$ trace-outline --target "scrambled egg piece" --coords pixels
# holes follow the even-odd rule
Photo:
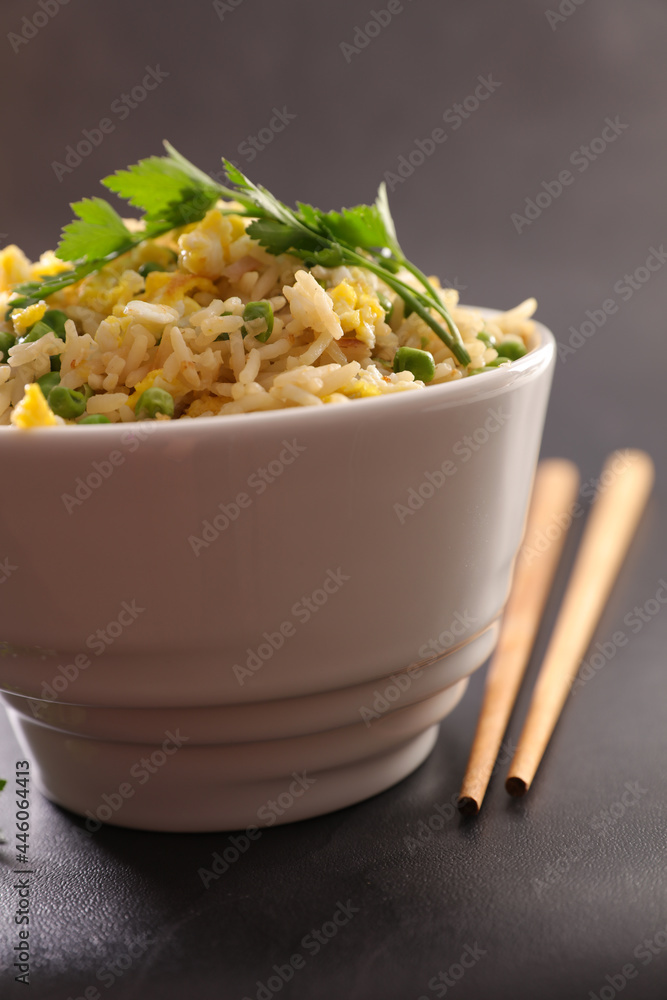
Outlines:
[[[205,291],[218,298],[217,289],[211,281],[204,277],[177,272],[150,272],[146,279],[146,289],[145,294],[139,297],[150,302],[175,307],[179,301],[184,303],[186,316],[202,308],[191,295],[196,291]]]
[[[337,391],[351,399],[370,397],[382,394],[380,389],[375,385],[365,380],[358,379],[338,389]]]
[[[168,247],[162,246],[152,241],[147,241],[120,257],[106,264],[103,268],[87,277],[80,283],[64,290],[63,297],[73,305],[82,305],[106,316],[115,312],[117,306],[121,315],[124,307],[132,298],[142,297],[145,281],[137,271],[141,265],[149,261],[155,261],[165,267],[174,264],[174,254]],[[170,278],[174,276],[165,271],[149,273],[148,278],[154,275]]]
[[[143,290],[144,282],[140,275],[132,270],[126,270],[119,276],[110,269],[112,265],[107,266],[83,280],[80,287],[78,298],[78,303],[105,315],[112,314],[118,306],[121,312],[128,302]]]
[[[22,336],[27,330],[31,326],[41,320],[48,308],[46,302],[42,301],[23,309],[18,309],[13,312],[11,317],[15,332],[18,336]]]
[[[56,257],[54,251],[44,251],[37,263],[33,264],[31,268],[31,278],[36,280],[50,276],[56,275],[71,269],[72,264]]]
[[[180,236],[178,242],[181,266],[188,272],[212,279],[219,278],[228,261],[227,250],[231,242],[246,231],[242,219],[237,216],[223,216],[217,209],[211,209],[202,221]]]
[[[207,395],[193,401],[185,412],[186,416],[195,418],[204,414],[218,414],[220,410],[226,403],[230,402],[229,398],[225,398],[211,395]]]
[[[134,387],[134,391],[129,396],[125,405],[129,405],[133,411],[135,406],[143,392],[152,387],[156,379],[162,376],[163,372],[161,367],[150,372]]]
[[[343,281],[327,292],[333,301],[335,311],[339,318],[344,333],[354,333],[356,338],[372,349],[375,345],[375,329],[377,324],[384,321],[385,313],[379,301],[375,296],[371,295],[357,282]]]
[[[31,268],[29,260],[18,246],[11,244],[0,251],[0,292],[10,292],[15,285],[27,281],[30,277]]]
[[[10,418],[13,425],[21,429],[29,429],[40,427],[54,426],[58,424],[58,420],[49,407],[40,387],[35,382],[26,386],[23,398],[13,410]]]

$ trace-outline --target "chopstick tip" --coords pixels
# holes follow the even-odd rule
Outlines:
[[[517,776],[510,776],[506,779],[505,786],[506,790],[511,797],[522,797],[527,791],[529,786],[525,780]]]
[[[475,798],[467,795],[463,795],[459,797],[457,805],[460,812],[466,816],[476,816],[479,812],[480,807]]]

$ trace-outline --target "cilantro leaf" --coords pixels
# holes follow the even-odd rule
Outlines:
[[[316,229],[319,227],[322,213],[311,205],[297,201],[298,214],[304,223],[311,228]]]
[[[179,197],[161,207],[159,211],[149,213],[144,216],[146,238],[162,234],[167,231],[184,226],[202,219],[218,200],[218,192],[205,191],[194,186],[182,190]]]
[[[325,246],[321,238],[297,225],[280,221],[276,219],[260,218],[252,222],[247,229],[248,234],[259,242],[271,254],[278,255],[292,251],[315,251]]]
[[[101,198],[88,198],[71,205],[78,219],[65,226],[56,253],[59,258],[75,264],[70,271],[47,277],[42,281],[30,281],[19,284],[13,290],[6,316],[15,308],[24,307],[46,298],[77,282],[146,239],[158,236],[187,224],[199,221],[221,196],[230,197],[252,206],[252,202],[217,183],[184,158],[166,142],[168,157],[150,157],[103,180],[106,187],[128,200],[131,205],[144,210],[142,231],[131,233],[111,205]]]
[[[103,199],[95,197],[84,199],[71,205],[72,209],[79,218],[64,227],[61,240],[56,251],[56,256],[62,260],[88,262],[101,259],[123,247],[129,249],[133,242],[132,235],[111,205]]]
[[[178,200],[184,190],[192,186],[191,178],[169,159],[152,156],[128,167],[126,170],[118,170],[112,175],[103,179],[102,184],[127,201],[134,207],[142,209],[145,213],[156,215],[164,211],[165,207]]]
[[[241,189],[247,202],[254,206],[253,214],[276,219],[305,233],[309,233],[309,229],[295,212],[281,202],[265,188],[255,184],[230,162],[223,158],[223,163],[228,177],[231,182]]]
[[[153,229],[159,223],[169,224],[169,228],[176,228],[201,218],[220,198],[220,190],[211,179],[202,174],[206,181],[202,182],[171,159],[153,156],[103,179],[102,183],[112,191],[128,201],[134,207],[143,209],[146,219]],[[196,167],[192,169],[200,174]]]
[[[189,161],[172,146],[166,139],[163,144],[167,151],[169,160],[179,167],[187,177],[199,187],[215,188],[218,192],[218,197],[235,198],[235,193],[221,185]]]
[[[348,262],[346,257],[345,250],[337,244],[333,243],[330,246],[312,250],[305,249],[293,250],[292,252],[303,260],[309,267],[318,264],[324,267],[331,268],[341,266]]]
[[[360,205],[350,209],[344,209],[340,212],[319,213],[321,222],[325,225],[328,232],[336,239],[353,247],[373,251],[388,245],[388,235],[385,224],[376,206]]]

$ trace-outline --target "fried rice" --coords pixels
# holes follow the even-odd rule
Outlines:
[[[51,370],[59,370],[60,385],[71,390],[86,390],[86,415],[104,415],[111,423],[136,421],[136,404],[147,389],[163,389],[174,398],[173,418],[159,413],[155,419],[184,419],[337,403],[425,388],[483,373],[491,363],[513,363],[498,356],[501,345],[515,344],[522,354],[530,346],[536,302],[533,298],[492,319],[458,303],[458,292],[430,278],[459,329],[471,362],[463,367],[433,331],[415,312],[406,316],[404,302],[374,274],[363,268],[307,266],[293,255],[272,256],[245,232],[249,219],[211,209],[201,221],[154,240],[147,240],[81,281],[36,304],[14,311],[0,326],[16,342],[0,355],[0,424],[27,427],[76,422],[53,414],[34,382]],[[13,289],[22,282],[56,274],[70,267],[48,251],[34,264],[13,244],[0,251],[0,315],[5,316]],[[431,352],[436,370],[427,386],[408,370],[394,372],[394,357],[401,346]],[[48,310],[61,310],[67,317],[62,337],[51,331],[33,341],[24,337]],[[265,318],[243,319],[248,302],[268,303],[274,321],[269,337]],[[410,272],[400,271],[401,281],[419,287]]]

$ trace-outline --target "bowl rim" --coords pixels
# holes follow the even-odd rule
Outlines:
[[[421,390],[397,392],[351,402],[355,404],[373,403],[373,412],[379,415],[389,405],[399,413],[401,407],[416,406],[421,410],[444,409],[469,401],[497,395],[501,391],[540,373],[551,365],[556,355],[556,340],[552,331],[537,319],[533,336],[534,344],[524,356],[505,366],[485,372],[483,377],[466,378],[426,388],[426,397]],[[356,422],[358,415],[357,408],[344,405],[299,406],[222,416],[217,415],[167,421],[144,421],[91,425],[85,425],[82,438],[90,443],[96,436],[107,435],[106,440],[111,441],[137,427],[149,425],[151,438],[165,434],[183,433],[185,429],[198,428],[203,434],[213,427],[229,427],[229,433],[237,433],[242,428],[287,424],[293,419],[302,420],[309,414],[311,420],[340,419],[343,414],[350,414]],[[34,431],[48,431],[49,440],[66,434],[68,440],[72,440],[72,425],[33,429],[27,434],[16,435],[16,429],[8,425],[0,426],[0,434],[6,432],[13,439],[34,439]],[[507,310],[461,304],[461,308],[472,309],[488,319],[501,315]]]

